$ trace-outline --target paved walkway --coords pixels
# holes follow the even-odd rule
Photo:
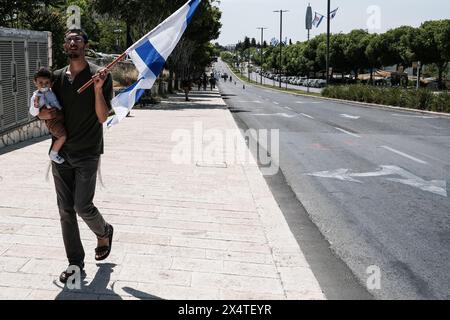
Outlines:
[[[223,134],[228,130],[238,130],[234,121],[218,92],[193,92],[191,102],[185,103],[182,96],[174,96],[155,107],[132,110],[132,116],[108,131],[105,137],[105,154],[102,159],[103,188],[99,183],[95,203],[107,220],[115,226],[115,240],[110,258],[104,263],[96,264],[94,259],[95,237],[80,220],[81,235],[86,251],[86,278],[80,291],[63,288],[57,280],[60,273],[67,265],[63,246],[52,178],[46,183],[48,139],[22,145],[14,151],[0,150],[0,299],[324,299],[323,294],[314,276],[257,166],[254,161],[219,161],[231,152],[223,146],[214,154],[208,151],[208,142],[204,133],[211,128]],[[235,152],[246,150],[244,138],[240,137],[235,143]],[[192,149],[192,156],[185,156],[188,149]]]

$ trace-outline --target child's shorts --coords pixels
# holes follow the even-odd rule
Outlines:
[[[45,120],[45,123],[48,129],[53,136],[58,139],[64,136],[66,136],[66,132],[64,124],[64,116],[62,112],[63,111],[57,110],[56,113],[56,117],[53,119],[49,120]]]

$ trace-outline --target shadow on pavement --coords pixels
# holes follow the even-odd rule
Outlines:
[[[12,145],[6,146],[2,148],[0,148],[0,156],[17,150],[24,148],[43,141],[48,140],[50,139],[50,135],[46,135],[41,137],[35,138]]]
[[[81,280],[81,289],[70,289],[66,286],[62,287],[55,282],[55,285],[62,289],[62,290],[54,300],[96,300],[99,298],[106,300],[123,300],[121,296],[114,291],[114,282],[109,289],[108,286],[109,283],[116,264],[107,263],[105,264],[96,264],[99,268],[93,280],[88,284],[85,273],[83,272]],[[162,300],[161,298],[128,287],[124,287],[123,290],[132,296],[142,300]]]
[[[171,111],[192,110],[201,110],[222,109],[226,111],[227,107],[223,105],[211,105],[207,104],[203,105],[194,104],[187,102],[186,103],[180,104],[179,105],[175,104],[161,104],[152,106],[148,106],[137,108],[135,109],[138,110],[156,110]]]
[[[245,113],[252,112],[250,111],[243,109],[231,107],[227,108],[229,109],[231,113]]]

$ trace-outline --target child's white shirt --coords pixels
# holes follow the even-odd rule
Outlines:
[[[38,90],[34,92],[32,97],[29,111],[32,116],[36,117],[39,113],[41,108],[45,106],[47,109],[56,108],[60,110],[62,109],[62,108],[56,97],[56,95],[50,90],[44,93]],[[35,104],[36,98],[40,98],[39,101],[39,107],[37,108],[36,109]]]

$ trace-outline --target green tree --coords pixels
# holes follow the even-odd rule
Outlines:
[[[384,66],[400,65],[406,68],[410,66],[413,61],[413,55],[410,49],[409,43],[409,39],[410,35],[417,31],[412,27],[407,26],[403,26],[398,28],[392,29],[383,34],[376,38],[376,44],[378,47],[380,56],[379,56],[381,64]]]
[[[344,50],[344,53],[349,63],[350,67],[354,73],[356,80],[360,71],[367,69],[371,67],[366,50],[368,47],[372,37],[367,31],[361,30],[353,30],[348,34],[347,39],[346,46]]]
[[[248,50],[246,49],[250,48],[251,45],[250,38],[246,36],[244,39],[243,45],[242,49],[244,50]]]
[[[436,21],[428,21],[422,24],[418,30],[417,35],[411,42],[411,46],[416,58],[424,64],[434,64],[438,70],[438,79],[439,87],[442,88],[443,75],[447,69],[450,58],[450,20],[440,20]]]
[[[379,45],[382,40],[382,35],[371,35],[367,37],[369,41],[367,47],[365,51],[365,55],[366,55],[368,61],[368,65],[370,69],[370,82],[373,83],[373,73],[374,69],[380,68],[383,64],[381,58],[380,58],[382,54],[383,48]]]

